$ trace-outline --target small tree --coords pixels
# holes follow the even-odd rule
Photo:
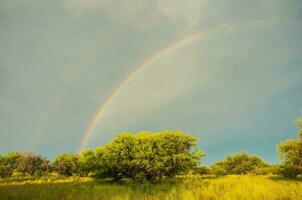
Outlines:
[[[88,150],[83,151],[79,156],[78,166],[80,175],[85,176],[86,176],[92,172],[95,171],[96,165],[96,158],[95,154],[92,150],[88,149]]]
[[[280,143],[278,147],[279,155],[283,163],[280,169],[280,173],[286,177],[293,178],[295,178],[298,174],[302,173],[302,119],[297,119],[295,122],[299,129],[299,138],[295,139],[288,140],[281,143]]]
[[[27,152],[29,153],[22,153],[20,157],[17,159],[18,165],[18,170],[25,175],[44,175],[47,173],[49,164],[49,161],[42,157],[38,155],[33,155],[35,154],[31,153]]]
[[[221,176],[223,171],[224,174],[245,174],[252,173],[256,174],[258,170],[264,167],[269,166],[267,164],[262,161],[262,159],[257,156],[253,155],[248,155],[250,154],[243,152],[239,152],[241,153],[237,153],[227,156],[226,159],[215,164],[211,167],[215,174],[216,170]]]
[[[79,157],[78,155],[68,154],[60,154],[60,155],[56,157],[53,163],[53,169],[61,175],[66,176],[76,175],[79,173],[78,166]]]
[[[210,174],[210,169],[208,167],[201,165],[197,166],[193,171],[193,174],[197,174],[202,175]]]
[[[17,171],[18,167],[18,163],[17,161],[21,155],[21,153],[17,152],[11,152],[9,153],[5,154],[7,155],[0,156],[0,177],[3,178],[12,176],[13,172]]]
[[[223,163],[221,162],[220,162],[213,164],[210,168],[210,174],[217,176],[220,176],[227,175],[227,172],[225,168]]]

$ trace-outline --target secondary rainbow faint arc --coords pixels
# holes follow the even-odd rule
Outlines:
[[[65,91],[68,86],[75,80],[79,73],[81,69],[90,59],[94,57],[97,51],[98,50],[109,43],[114,39],[116,35],[120,33],[121,27],[111,33],[107,35],[106,39],[97,44],[94,48],[92,48],[86,56],[82,57],[82,58],[78,64],[76,64],[72,71],[68,73],[66,77],[63,81],[63,83],[57,91],[54,98],[52,100],[48,110],[46,116],[43,120],[38,127],[34,141],[32,147],[32,151],[34,151],[39,143],[41,139],[41,138],[44,134],[47,127],[49,123],[53,117],[57,109]]]
[[[220,30],[221,29],[228,26],[229,25],[225,23],[225,24],[199,32],[193,33],[179,39],[178,39],[172,43],[160,49],[153,54],[142,62],[142,63],[135,67],[128,74],[123,80],[121,80],[117,86],[112,92],[99,107],[99,108],[92,119],[87,128],[82,139],[82,141],[78,150],[79,154],[83,149],[87,143],[89,138],[98,122],[112,101],[128,83],[131,80],[142,71],[145,67],[147,65],[151,63],[161,56],[165,53],[171,51],[171,50],[186,44],[200,38],[203,35]]]

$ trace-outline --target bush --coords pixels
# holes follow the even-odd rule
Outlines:
[[[283,163],[280,172],[283,176],[290,178],[294,178],[298,175],[302,173],[302,119],[298,119],[297,121],[296,119],[296,125],[298,126],[299,130],[299,138],[285,141],[281,143],[278,145],[278,149],[279,155]]]
[[[268,165],[263,162],[262,159],[254,155],[248,155],[250,154],[243,152],[239,152],[241,153],[237,153],[227,156],[225,160],[219,162],[213,165],[211,168],[212,173],[216,175],[235,174],[248,174],[248,173],[252,174],[256,174],[258,170],[267,167]]]
[[[227,171],[226,170],[223,166],[222,163],[217,163],[213,165],[210,167],[210,174],[217,176],[222,176],[227,175]]]
[[[193,170],[193,174],[205,175],[210,174],[210,169],[208,167],[204,166],[198,166]]]
[[[289,178],[295,178],[301,173],[301,169],[298,169],[300,168],[290,166],[282,165],[279,170],[279,173],[283,176]]]

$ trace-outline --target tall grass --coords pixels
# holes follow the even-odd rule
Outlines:
[[[12,182],[0,185],[0,199],[50,199],[74,199],[78,200],[115,199],[119,200],[122,199],[140,200],[144,199],[149,200],[157,199],[186,200],[200,199],[201,200],[235,200],[239,199],[246,200],[298,200],[302,199],[302,180],[287,180],[273,177],[255,176],[228,176],[219,178],[191,176],[193,177],[179,177],[172,181],[167,180],[160,184],[155,185],[151,184],[135,184],[131,183],[117,184],[105,182],[96,182],[90,179],[67,181],[60,183],[58,181],[53,184],[47,183],[35,183],[17,184]]]

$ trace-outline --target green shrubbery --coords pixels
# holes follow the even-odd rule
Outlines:
[[[55,172],[64,176],[70,176],[75,175],[88,176],[88,175],[100,178],[111,178],[117,181],[123,178],[130,178],[139,181],[147,180],[154,182],[161,181],[162,177],[167,177],[171,178],[178,174],[182,174],[194,169],[198,164],[201,157],[205,155],[196,148],[196,138],[190,135],[180,131],[165,131],[156,133],[142,132],[138,134],[124,133],[119,135],[106,145],[98,148],[94,151],[90,150],[86,150],[79,155],[63,154],[57,156],[51,164],[45,159],[37,155],[30,153],[11,153],[0,157],[0,173],[1,177],[8,177],[12,176],[13,172],[20,172],[24,175],[44,175],[50,172]]]
[[[297,121],[296,119],[296,124],[299,129],[299,138],[285,141],[280,144],[279,144],[278,148],[280,157],[283,162],[281,167],[280,169],[280,173],[285,176],[291,178],[295,178],[297,175],[302,174],[302,119],[298,119]]]
[[[198,166],[193,170],[193,174],[206,175],[210,174],[210,169],[206,166],[200,165]]]
[[[243,152],[233,154],[226,157],[225,159],[214,164],[209,168],[200,165],[199,161],[205,155],[196,146],[196,138],[190,135],[180,131],[165,131],[153,133],[144,131],[137,134],[129,133],[123,133],[114,138],[106,145],[99,147],[94,150],[86,150],[78,155],[72,154],[61,154],[56,157],[52,163],[40,156],[32,153],[24,153],[12,152],[5,155],[0,155],[0,178],[4,178],[16,176],[44,176],[50,173],[56,173],[62,176],[89,176],[99,178],[110,178],[116,181],[125,178],[130,178],[136,181],[142,181],[147,180],[153,182],[159,182],[164,177],[171,178],[176,175],[190,173],[203,175],[208,174],[219,176],[231,174],[253,174],[257,175],[276,174],[280,174],[286,177],[293,178],[302,173],[302,120],[296,122],[300,130],[300,138],[283,142],[278,147],[282,165],[269,165],[263,161],[260,157]]]
[[[262,170],[268,166],[262,159],[254,155],[248,155],[250,154],[243,152],[239,152],[241,153],[237,153],[227,156],[225,160],[218,162],[211,166],[210,170],[212,174],[219,176],[229,174],[259,174],[260,170]]]
[[[41,156],[26,152],[24,153],[12,152],[0,157],[0,177],[4,178],[12,176],[14,173],[18,173],[23,175],[24,176],[34,176],[32,175],[40,176],[44,175],[48,172],[49,168],[49,161],[44,158],[41,157]]]

